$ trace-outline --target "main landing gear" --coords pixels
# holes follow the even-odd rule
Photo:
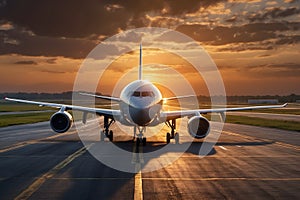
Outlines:
[[[110,141],[112,142],[113,140],[113,131],[111,130],[109,130],[110,125],[114,122],[116,121],[113,119],[107,118],[109,117],[104,117],[104,130],[101,131],[100,136],[100,141],[104,141],[104,139],[106,136],[109,140]]]
[[[171,133],[168,132],[166,135],[166,143],[169,144],[171,139],[174,139],[175,140],[175,144],[179,144],[179,133],[174,131],[176,130],[176,120],[174,119],[166,122],[167,126],[171,128]]]
[[[143,146],[147,145],[146,144],[146,137],[143,136],[143,133],[146,129],[146,127],[144,127],[134,126],[134,137],[133,139],[137,138],[136,139],[136,146],[138,146],[142,143]],[[137,129],[139,133],[137,135]]]

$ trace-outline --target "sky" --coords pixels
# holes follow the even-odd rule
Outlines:
[[[300,0],[204,0],[200,1],[192,0],[155,0],[151,1],[131,0],[126,1],[116,0],[0,0],[0,92],[56,92],[71,91],[79,69],[87,55],[99,44],[112,36],[134,28],[149,27],[167,28],[185,34],[193,39],[204,48],[216,64],[222,76],[227,95],[288,95],[292,93],[300,94]],[[167,72],[161,73],[164,66],[169,66],[180,72],[188,79],[197,94],[207,95],[207,89],[201,77],[193,76],[191,67],[181,59],[164,51],[153,51],[145,45],[144,56],[145,64],[160,63],[161,65],[146,67],[144,74],[147,78],[159,82],[172,76],[166,76]],[[113,62],[99,83],[97,91],[106,94],[112,94],[115,85],[125,72],[132,70],[138,63],[138,51],[133,51],[121,56]],[[131,42],[135,41],[138,47],[139,43],[134,37]],[[152,69],[157,69],[157,73]]]

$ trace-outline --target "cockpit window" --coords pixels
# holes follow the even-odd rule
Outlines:
[[[140,92],[136,91],[134,92],[133,92],[132,96],[137,97],[141,96],[140,95]]]
[[[154,95],[155,94],[151,91],[144,91],[142,92],[136,91],[132,93],[132,96],[137,97],[153,97]]]
[[[153,97],[154,96],[153,92],[151,92],[145,91],[147,92],[142,92],[142,97]]]

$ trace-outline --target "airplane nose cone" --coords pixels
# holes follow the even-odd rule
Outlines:
[[[152,120],[152,119],[149,115],[149,108],[138,108],[131,106],[129,106],[129,113],[131,118],[134,123],[140,126],[145,126],[149,124]]]

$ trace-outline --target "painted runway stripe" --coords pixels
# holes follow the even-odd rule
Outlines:
[[[55,139],[61,137],[68,136],[73,134],[77,134],[77,131],[75,130],[74,130],[61,134],[55,134],[55,135],[44,138],[34,140],[30,140],[22,142],[17,143],[9,146],[2,149],[0,149],[0,153],[2,153],[13,150],[29,145],[38,143],[45,142],[45,140],[50,140]],[[94,129],[98,127],[96,127],[91,128]],[[101,124],[100,125],[101,127]]]
[[[36,180],[28,187],[18,195],[15,199],[16,200],[22,200],[30,198],[34,192],[35,192],[40,188],[43,183],[50,179],[55,175],[57,174],[57,172],[61,170],[75,159],[80,156],[84,154],[94,143],[93,143],[85,147],[83,147],[78,150],[64,160],[58,164],[53,168],[49,171],[40,177]]]
[[[134,200],[143,200],[143,196],[142,181],[142,177],[141,170],[135,175],[134,196]],[[139,167],[141,167],[140,165]]]
[[[143,153],[143,146],[139,146],[137,147],[135,143],[134,145],[133,152],[132,163],[135,163],[135,171],[137,172],[134,178],[134,200],[143,200],[143,195],[142,178],[142,163],[144,162]],[[138,148],[138,153],[136,153],[136,148]]]
[[[222,146],[218,146],[222,149],[225,150],[226,150],[228,149]]]
[[[66,134],[61,134],[50,136],[46,138],[43,138],[35,140],[31,140],[23,142],[20,142],[7,147],[2,149],[0,149],[0,153],[2,153],[13,150],[23,147],[27,145],[35,144],[43,141],[44,140],[48,140],[63,136],[70,135],[76,133],[76,131],[71,131],[73,132],[64,133]]]

